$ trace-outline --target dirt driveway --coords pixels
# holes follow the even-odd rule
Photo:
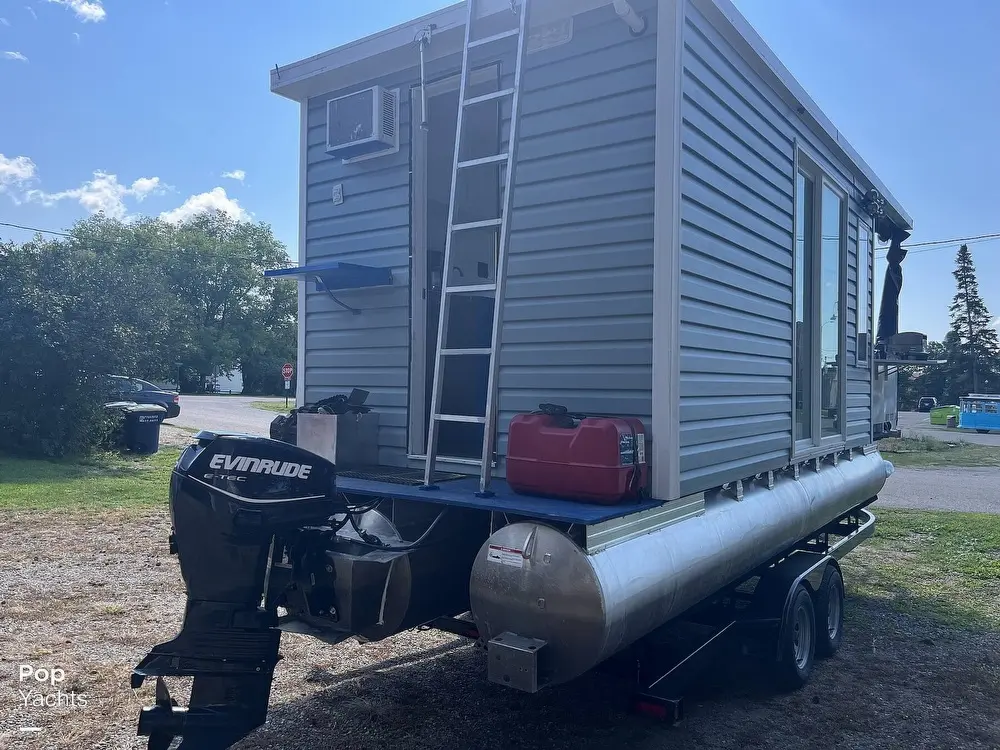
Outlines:
[[[267,725],[237,747],[243,750],[381,750],[397,748],[535,748],[661,750],[672,748],[995,748],[1000,746],[1000,644],[996,635],[955,631],[889,612],[875,602],[850,598],[846,645],[836,659],[821,664],[808,688],[789,696],[772,695],[745,670],[720,670],[714,683],[689,703],[686,723],[667,729],[625,714],[625,685],[604,675],[592,675],[566,686],[530,697],[486,683],[483,653],[447,634],[407,633],[379,644],[329,647],[300,636],[285,636]],[[134,694],[128,686],[130,668],[155,644],[173,637],[179,625],[184,598],[176,561],[166,553],[166,515],[86,517],[10,513],[0,516],[5,562],[0,568],[0,701],[0,748],[143,749],[146,744],[134,735],[137,711],[152,699],[150,685]],[[66,678],[57,690],[67,697],[61,707],[25,708],[19,667],[63,668]],[[56,694],[57,687],[33,685],[34,694]],[[73,694],[87,698],[86,705],[66,705]],[[849,588],[853,563],[844,566]],[[37,727],[42,731],[24,734],[20,727]],[[177,690],[175,697],[186,703],[187,693]]]

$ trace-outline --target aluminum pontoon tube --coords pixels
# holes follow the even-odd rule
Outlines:
[[[516,522],[495,532],[482,547],[474,563],[470,582],[471,610],[481,635],[488,640],[506,631],[522,636],[544,640],[547,677],[552,685],[571,680],[774,557],[817,530],[878,494],[894,467],[876,452],[855,454],[852,460],[842,459],[836,466],[822,463],[819,471],[803,467],[798,481],[789,475],[776,479],[773,489],[756,486],[746,491],[741,501],[720,495],[707,499],[705,513],[589,555],[561,531],[538,522]],[[489,555],[489,545],[499,545],[502,549]]]

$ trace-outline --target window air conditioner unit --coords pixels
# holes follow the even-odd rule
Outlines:
[[[398,152],[399,148],[399,90],[390,91],[378,85],[370,88],[332,99],[327,101],[327,152],[346,161],[350,161]]]

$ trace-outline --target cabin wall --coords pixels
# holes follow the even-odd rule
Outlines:
[[[656,2],[638,0],[632,5],[648,19],[647,32],[635,39],[608,5],[575,17],[572,41],[528,55],[524,81],[507,287],[500,351],[498,453],[504,456],[510,416],[552,401],[572,410],[638,416],[651,428],[652,399],[654,152],[656,132]],[[868,442],[871,408],[869,368],[855,366],[858,202],[850,167],[835,157],[702,15],[697,0],[685,0],[681,117],[680,490],[684,495],[789,463],[792,437],[793,199],[795,145],[800,143],[829,175],[848,188],[848,232],[846,358],[848,445]],[[389,465],[406,465],[411,332],[411,90],[421,80],[416,66],[351,87],[355,91],[377,83],[400,91],[400,153],[347,165],[325,154],[326,100],[349,91],[328,92],[309,100],[306,165],[305,263],[332,258],[393,268],[393,288],[344,291],[337,298],[364,312],[354,316],[308,282],[305,304],[304,397],[308,403],[358,386],[372,392],[368,402],[380,415],[380,462]],[[458,54],[429,63],[429,79],[459,72],[462,58]],[[512,58],[502,58],[503,88],[512,84]],[[330,195],[335,185],[343,185],[344,203],[335,206]]]
[[[789,463],[792,439],[793,223],[796,143],[803,145],[826,173],[848,189],[848,236],[846,360],[848,445],[868,442],[870,415],[870,369],[856,367],[855,354],[857,309],[857,219],[859,212],[850,166],[839,161],[744,60],[699,10],[699,3],[687,0],[683,38],[682,74],[681,279],[680,483],[682,496]]]
[[[345,304],[363,311],[356,316],[336,303],[327,293],[316,291],[311,281],[306,283],[305,325],[304,397],[306,404],[358,387],[371,391],[367,404],[379,413],[379,460],[385,465],[405,465],[409,369],[410,311],[409,269],[410,243],[410,184],[411,124],[410,88],[420,83],[416,66],[343,91],[328,92],[309,100],[306,171],[305,263],[329,259],[391,267],[395,281],[392,287],[341,291],[335,296]],[[377,84],[400,89],[400,152],[348,165],[326,153],[326,100]],[[338,184],[343,185],[344,203],[334,205],[331,191]]]
[[[649,18],[646,34],[634,39],[609,5],[575,17],[571,41],[529,54],[525,68],[506,299],[500,353],[498,451],[505,455],[507,426],[513,413],[533,410],[542,402],[561,403],[574,410],[634,415],[651,422],[652,254],[656,25],[656,5],[652,0],[632,3]],[[364,313],[354,316],[308,282],[306,286],[304,398],[308,403],[358,386],[371,391],[368,403],[380,414],[380,461],[387,465],[406,465],[410,352],[410,321],[411,121],[410,88],[420,84],[416,66],[342,91],[326,92],[309,100],[307,133],[305,262],[337,259],[393,268],[393,288],[343,291],[336,297]],[[325,153],[326,100],[376,84],[400,89],[400,153],[345,165]],[[461,70],[460,54],[430,62],[428,80]],[[513,56],[501,56],[502,88],[513,84]],[[330,198],[336,184],[343,184],[345,203],[336,207]],[[510,126],[509,99],[502,117],[504,149]]]
[[[647,18],[647,32],[635,39],[609,5],[575,17],[572,41],[528,56],[525,70],[510,249],[499,374],[498,454],[506,455],[507,426],[514,413],[534,410],[543,402],[563,404],[571,410],[637,416],[651,429],[653,216],[656,59],[656,2],[641,0],[632,5]]]

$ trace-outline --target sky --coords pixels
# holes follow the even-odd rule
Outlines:
[[[298,106],[269,92],[269,71],[450,4],[439,0],[382,0],[372,13],[365,4],[291,0],[0,0],[0,221],[60,231],[97,209],[121,218],[144,214],[176,220],[208,207],[269,224],[293,254],[297,245]],[[1000,155],[996,135],[1000,109],[1000,60],[995,29],[1000,28],[1000,4],[986,0],[952,0],[944,13],[938,0],[734,0],[738,8],[914,219],[913,243],[1000,232]],[[910,254],[904,263],[900,330],[918,330],[939,341],[947,329],[957,243]],[[972,243],[982,294],[993,315],[1000,315],[1000,240]],[[31,233],[0,226],[0,239],[27,240]]]

